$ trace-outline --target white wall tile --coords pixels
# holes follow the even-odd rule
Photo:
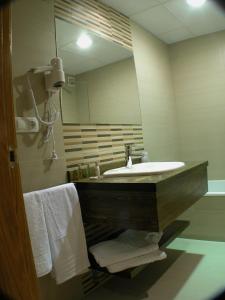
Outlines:
[[[180,135],[180,148],[182,160],[209,160],[209,179],[225,179],[225,160],[224,156],[225,150],[225,102],[224,98],[225,92],[225,70],[224,66],[225,56],[225,31],[216,33],[175,44],[170,46],[170,51],[175,92],[178,120],[178,124]]]
[[[143,130],[145,149],[149,152],[149,156],[151,160],[161,161],[166,160],[179,160],[178,143],[178,137],[175,108],[175,100],[171,77],[171,73],[168,49],[166,45],[147,31],[141,28],[140,26],[133,24],[132,27],[133,37],[134,57],[135,61],[141,106]]]

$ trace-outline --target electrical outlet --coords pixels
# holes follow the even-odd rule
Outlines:
[[[34,133],[39,132],[39,123],[36,117],[16,117],[16,132],[19,133]]]

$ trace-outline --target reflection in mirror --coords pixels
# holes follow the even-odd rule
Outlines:
[[[66,83],[62,90],[61,97],[61,102],[62,118],[64,123],[90,123],[89,101],[88,98],[88,89],[87,82],[78,80],[76,76],[70,75],[69,76],[67,72],[66,77]]]
[[[141,116],[135,66],[132,52],[125,48],[77,25],[72,24],[56,18],[56,31],[57,53],[63,60],[64,68],[66,75],[66,83],[62,91],[61,98],[62,119],[64,123],[99,124],[141,124]]]

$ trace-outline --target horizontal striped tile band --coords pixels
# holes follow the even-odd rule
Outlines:
[[[61,19],[73,24],[77,24],[94,32],[101,35],[106,39],[113,41],[128,49],[132,49],[132,41],[130,21],[129,18],[117,11],[110,7],[95,0],[55,0],[54,11],[55,16]]]
[[[106,125],[98,124],[94,125],[68,124],[64,124],[63,127],[64,144],[65,148],[67,169],[70,171],[75,169],[82,164],[88,164],[91,166],[97,162],[101,165],[124,161],[125,157],[125,144],[134,144],[133,149],[133,154],[140,154],[144,149],[142,127],[141,125],[131,125],[127,124],[123,125]]]

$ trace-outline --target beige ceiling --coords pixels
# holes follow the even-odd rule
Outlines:
[[[200,8],[193,8],[188,5],[185,0],[101,0],[100,2],[104,3],[116,9],[126,15],[146,29],[151,32],[165,42],[169,44],[183,40],[207,34],[218,31],[225,30],[225,14],[213,1],[209,0]]]

